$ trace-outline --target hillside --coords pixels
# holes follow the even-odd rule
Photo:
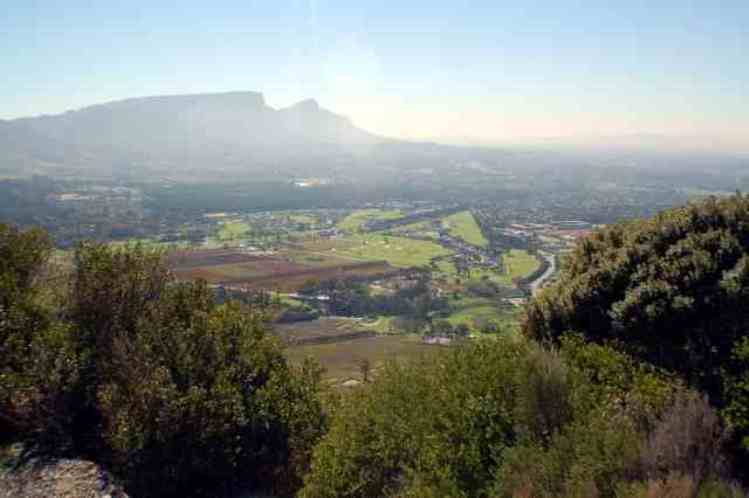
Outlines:
[[[0,146],[6,153],[0,161],[0,170],[15,171],[44,167],[46,172],[54,174],[66,169],[87,172],[127,175],[152,172],[196,175],[196,170],[216,172],[247,173],[267,170],[269,165],[292,172],[303,161],[308,166],[318,160],[326,162],[362,153],[386,140],[357,128],[349,119],[321,108],[316,101],[308,99],[287,108],[275,109],[267,105],[262,94],[254,92],[231,92],[226,93],[135,98],[95,105],[57,115],[45,115],[0,122]]]

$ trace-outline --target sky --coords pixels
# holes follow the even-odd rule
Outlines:
[[[162,1],[3,0],[0,15],[0,119],[59,112],[106,101],[139,96],[247,90],[262,92],[270,106],[281,107],[312,97],[324,107],[351,118],[360,127],[386,136],[460,143],[503,143],[552,138],[572,139],[648,133],[690,137],[700,136],[745,143],[749,140],[749,0],[707,0],[491,1],[385,0],[304,1],[200,0]]]

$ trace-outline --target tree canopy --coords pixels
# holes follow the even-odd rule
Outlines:
[[[663,212],[651,219],[623,222],[600,229],[581,241],[567,259],[558,281],[529,304],[522,328],[529,337],[545,341],[557,341],[568,331],[578,331],[592,341],[614,344],[642,359],[682,375],[689,383],[707,392],[712,403],[720,407],[731,406],[732,421],[739,430],[749,430],[749,419],[746,415],[746,390],[735,386],[746,386],[748,380],[745,339],[749,333],[749,198],[738,194],[725,198],[709,198]]]
[[[267,333],[262,310],[248,309],[235,302],[220,304],[204,282],[176,282],[162,263],[161,254],[138,247],[116,248],[87,242],[76,250],[73,270],[68,276],[64,304],[56,309],[45,304],[35,276],[43,272],[51,246],[43,234],[35,230],[24,232],[0,225],[0,284],[2,291],[0,314],[0,415],[4,438],[22,437],[30,447],[38,446],[47,454],[90,455],[114,470],[135,496],[215,496],[239,485],[285,492],[296,488],[312,447],[324,428],[319,390],[319,369],[310,363],[295,368],[286,362],[278,339]]]

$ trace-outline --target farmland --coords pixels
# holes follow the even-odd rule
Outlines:
[[[288,292],[295,291],[309,279],[322,280],[336,278],[359,277],[375,277],[395,271],[393,267],[382,261],[355,262],[337,257],[322,258],[295,252],[289,256],[273,255],[259,255],[228,249],[214,249],[215,250],[180,251],[170,254],[168,261],[176,277],[185,280],[201,278],[212,284],[220,284],[251,289],[270,289]]]
[[[451,215],[443,219],[443,223],[447,228],[449,233],[454,236],[460,238],[466,242],[481,247],[487,247],[488,241],[484,236],[471,211],[461,211],[461,212]]]
[[[318,344],[306,344],[291,346],[286,349],[286,355],[293,362],[298,363],[309,357],[316,359],[324,369],[324,379],[332,383],[340,383],[349,379],[361,380],[360,364],[365,359],[374,371],[388,361],[413,359],[436,353],[440,350],[440,346],[427,345],[422,342],[420,337],[413,335],[366,335],[361,338]]]

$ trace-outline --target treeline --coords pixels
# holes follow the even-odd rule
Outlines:
[[[432,314],[449,311],[449,304],[447,299],[435,295],[430,284],[430,273],[422,272],[416,275],[414,280],[402,280],[403,284],[392,292],[373,293],[369,285],[350,279],[310,280],[299,290],[300,294],[310,296],[324,296],[325,300],[316,302],[329,314],[355,317],[384,315],[389,316],[400,316],[410,319],[422,321],[428,320]]]

